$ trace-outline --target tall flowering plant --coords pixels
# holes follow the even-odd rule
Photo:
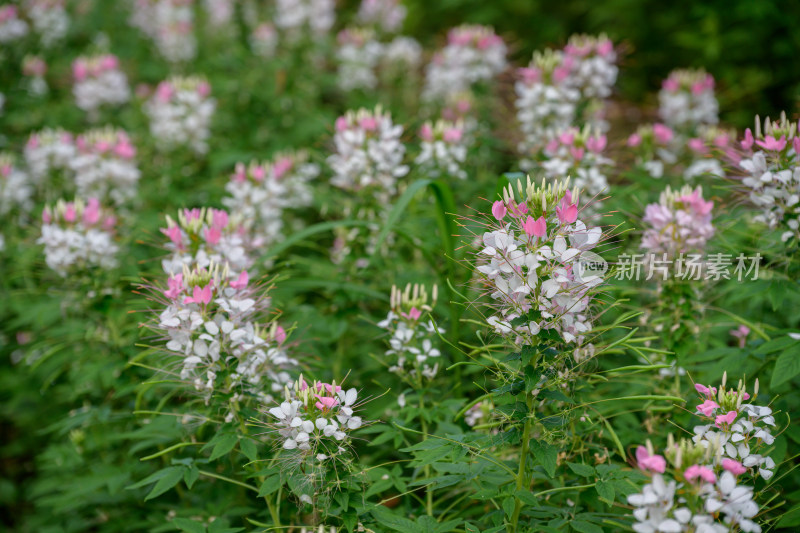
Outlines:
[[[466,160],[469,140],[464,124],[460,121],[455,123],[439,119],[436,123],[427,122],[420,128],[419,135],[422,140],[420,153],[415,160],[426,175],[437,178],[441,176],[451,176],[462,180],[467,178],[467,173],[464,167]]]
[[[663,81],[661,90],[658,95],[659,101],[659,114],[662,120],[669,126],[677,130],[683,135],[690,136],[700,124],[716,124],[718,120],[718,103],[714,92],[715,82],[713,76],[701,69],[678,69],[671,72],[667,79]]]
[[[332,498],[349,476],[355,473],[354,457],[352,452],[353,432],[365,425],[365,421],[356,413],[365,401],[359,401],[359,392],[356,388],[345,389],[335,382],[327,383],[316,381],[308,384],[301,375],[298,380],[285,387],[283,401],[277,406],[269,408],[265,414],[266,420],[262,422],[276,439],[281,449],[278,456],[282,465],[280,477],[281,481],[286,480],[302,506],[307,504],[322,514],[331,504]]]

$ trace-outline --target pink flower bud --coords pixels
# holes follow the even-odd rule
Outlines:
[[[735,411],[730,411],[724,415],[718,415],[715,420],[715,424],[717,427],[721,427],[724,425],[729,425],[733,423],[736,419],[739,414]]]
[[[65,221],[71,223],[76,221],[77,215],[75,208],[73,203],[67,203],[65,206],[63,217]]]
[[[95,224],[99,221],[100,217],[100,209],[99,200],[96,198],[90,198],[84,211],[83,216],[84,223],[91,226]]]
[[[284,157],[277,160],[273,166],[273,173],[274,177],[278,180],[282,178],[292,167],[293,163],[292,159],[288,157]]]
[[[661,456],[656,454],[650,455],[646,448],[643,446],[639,446],[636,451],[636,455],[638,467],[642,470],[655,472],[658,473],[664,473],[666,466],[666,460]]]
[[[701,404],[697,406],[697,411],[708,417],[712,416],[715,410],[720,407],[715,401],[708,399]]]
[[[547,229],[546,226],[546,222],[543,216],[540,216],[539,219],[535,220],[530,216],[528,216],[524,224],[522,225],[523,229],[528,236],[545,237]]]
[[[494,202],[492,208],[492,214],[497,220],[501,220],[505,217],[507,213],[507,209],[503,201],[497,200],[499,201]]]
[[[692,481],[695,479],[700,478],[707,483],[716,483],[716,477],[713,471],[707,467],[698,465],[692,465],[684,471],[684,478],[688,481]]]
[[[429,142],[433,140],[433,131],[431,126],[429,123],[425,123],[420,129],[420,137],[425,141]]]
[[[659,123],[655,123],[652,128],[654,136],[657,141],[662,144],[666,144],[670,142],[673,138],[674,134],[671,128],[663,124]]]
[[[247,287],[249,280],[249,276],[247,271],[243,270],[240,274],[237,280],[230,282],[230,286],[235,289],[241,290]]]
[[[787,143],[786,136],[781,136],[780,140],[776,140],[773,136],[766,136],[764,140],[756,140],[755,143],[759,146],[765,150],[772,151],[782,151],[786,147]]]
[[[206,242],[211,245],[215,245],[219,243],[222,235],[220,229],[214,227],[204,229],[204,237]]]
[[[754,143],[754,138],[751,130],[748,127],[745,131],[744,139],[741,141],[741,145],[744,150],[750,150]]]
[[[451,143],[456,143],[460,141],[462,137],[462,130],[458,128],[451,128],[444,131],[443,136],[444,141]]]
[[[637,133],[635,133],[630,135],[627,141],[627,146],[632,147],[636,147],[640,145],[642,141],[642,140],[641,136]]]

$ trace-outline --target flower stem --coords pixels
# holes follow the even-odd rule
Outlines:
[[[516,479],[516,490],[519,491],[526,487],[526,464],[529,447],[529,442],[531,430],[531,419],[530,412],[533,407],[533,397],[529,392],[526,399],[526,404],[528,408],[528,413],[523,427],[522,440],[522,447],[520,456],[519,467]],[[515,494],[515,504],[513,513],[511,519],[509,531],[512,533],[516,533],[520,515],[523,503],[519,497]]]

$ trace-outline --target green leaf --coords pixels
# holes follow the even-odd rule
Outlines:
[[[516,490],[514,494],[522,502],[527,505],[534,506],[539,506],[539,503],[534,495],[531,491],[522,489],[520,490]]]
[[[542,373],[530,365],[526,365],[524,369],[525,392],[528,393],[535,389],[539,382]]]
[[[179,481],[183,479],[184,467],[175,466],[177,467],[167,467],[168,472],[156,482],[149,494],[145,497],[145,501],[155,498],[169,490],[176,485]]]
[[[385,223],[376,237],[373,247],[374,250],[373,255],[377,254],[381,249],[383,243],[417,192],[430,184],[432,180],[424,179],[420,179],[411,184],[398,199],[386,219]]]
[[[586,521],[580,520],[575,520],[569,523],[573,529],[581,533],[604,533],[602,528],[599,526]]]
[[[256,461],[258,457],[257,450],[257,446],[253,440],[245,437],[239,441],[240,448],[244,455],[251,461]]]
[[[783,352],[777,359],[770,384],[771,388],[777,387],[796,377],[800,372],[800,350],[793,347]]]
[[[278,490],[282,486],[282,481],[280,475],[275,475],[267,478],[260,486],[258,496],[263,497],[272,493]]]
[[[584,464],[578,463],[573,463],[569,462],[571,463],[567,463],[570,469],[576,474],[582,477],[593,477],[595,474],[595,470],[592,466]]]
[[[206,529],[205,525],[199,522],[192,520],[184,518],[173,518],[172,523],[180,530],[189,533],[205,533]]]
[[[506,515],[509,519],[513,514],[515,507],[516,503],[516,499],[512,497],[506,497],[502,503],[502,507]]]
[[[554,478],[557,465],[557,459],[558,451],[556,447],[548,443],[532,440],[530,444],[530,452],[534,458],[536,463],[542,466],[550,478]]]
[[[408,533],[423,533],[419,526],[410,520],[397,515],[385,507],[379,506],[371,510],[371,514],[380,524],[393,530]]]
[[[232,433],[228,433],[221,436],[218,440],[209,458],[212,461],[231,452],[235,446],[238,440],[237,436]]]
[[[192,465],[184,471],[183,475],[183,479],[188,489],[190,490],[199,477],[199,470],[196,466]]]
[[[605,481],[599,481],[595,484],[595,488],[601,500],[605,501],[608,505],[612,505],[614,501],[615,496],[615,492],[613,483]]]

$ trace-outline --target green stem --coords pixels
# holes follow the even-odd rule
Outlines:
[[[419,368],[417,368],[417,374],[420,398],[420,418],[423,435],[423,441],[427,440],[428,436],[428,428],[424,413],[425,408],[424,395],[422,391],[422,376]],[[426,511],[428,516],[433,516],[433,489],[429,486],[426,490]],[[424,470],[425,477],[426,479],[430,478],[430,465],[425,465]]]
[[[522,439],[522,446],[519,464],[519,469],[516,478],[516,490],[521,491],[526,484],[526,464],[529,447],[529,443],[531,430],[531,419],[530,412],[533,407],[533,397],[529,392],[526,401],[528,412],[523,428]],[[510,529],[511,533],[516,533],[519,519],[523,503],[519,497],[515,494],[515,505],[510,524]]]

